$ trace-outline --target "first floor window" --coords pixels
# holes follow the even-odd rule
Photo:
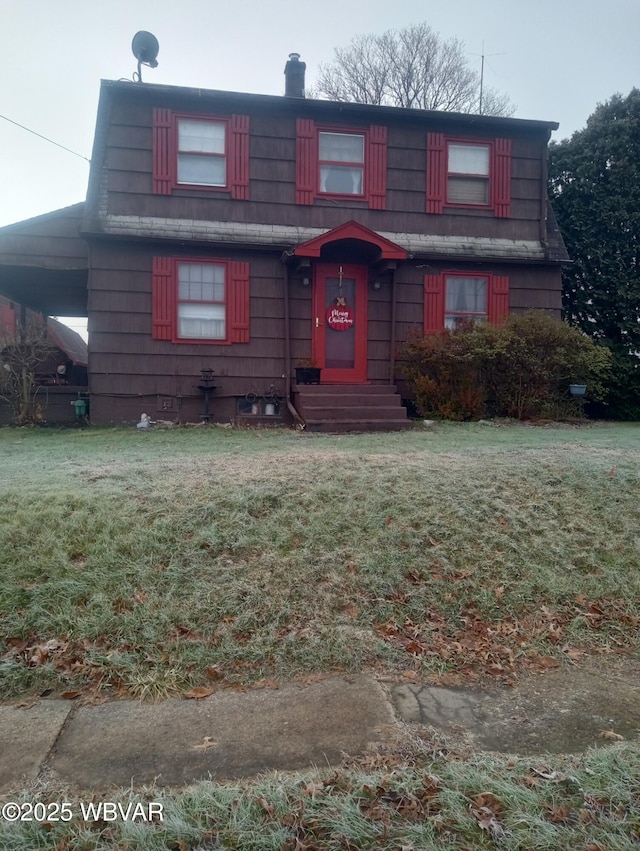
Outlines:
[[[227,345],[237,343],[250,343],[250,270],[248,261],[171,257],[153,257],[152,286],[152,339],[184,344]]]
[[[201,339],[224,340],[226,336],[225,293],[225,266],[212,263],[203,264],[187,263],[178,263],[178,304],[177,308],[178,330],[178,337],[184,339]]]
[[[226,186],[226,123],[221,121],[210,121],[190,119],[178,119],[178,128],[177,181],[181,184],[221,187]]]
[[[490,149],[489,145],[473,144],[449,143],[447,147],[448,164],[447,197],[447,203],[485,206],[489,204],[489,183]]]
[[[452,330],[461,322],[465,320],[481,322],[499,323],[508,316],[510,305],[510,281],[508,277],[491,272],[481,273],[473,273],[463,270],[447,270],[424,276],[424,334],[437,333],[446,328]]]
[[[364,174],[365,140],[363,135],[331,132],[319,132],[319,141],[320,192],[331,194],[364,195]]]
[[[454,329],[459,322],[464,320],[483,321],[487,320],[487,277],[480,277],[445,276],[445,314],[444,323],[446,328]]]

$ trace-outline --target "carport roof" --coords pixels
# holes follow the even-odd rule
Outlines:
[[[0,292],[11,300],[48,315],[87,316],[88,257],[86,240],[78,233],[84,209],[84,202],[30,219],[0,228]]]

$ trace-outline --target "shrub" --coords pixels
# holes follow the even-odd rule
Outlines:
[[[561,418],[581,413],[581,402],[569,396],[569,383],[583,383],[588,385],[590,400],[604,399],[607,391],[606,384],[611,357],[608,350],[597,345],[578,330],[543,313],[532,311],[521,315],[512,315],[500,326],[464,323],[453,329],[426,336],[411,335],[400,351],[404,374],[409,384],[417,410],[423,415],[457,420],[474,419],[489,415],[522,419]]]

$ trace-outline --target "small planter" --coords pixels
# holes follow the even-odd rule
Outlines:
[[[569,389],[572,396],[581,397],[586,394],[587,386],[584,384],[570,384]]]
[[[321,368],[315,367],[295,367],[296,384],[303,384],[307,385],[320,383]]]

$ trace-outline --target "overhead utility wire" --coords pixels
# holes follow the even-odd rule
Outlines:
[[[81,158],[90,163],[90,159],[41,134],[1,114],[0,117],[1,118],[42,139],[76,156]]]

